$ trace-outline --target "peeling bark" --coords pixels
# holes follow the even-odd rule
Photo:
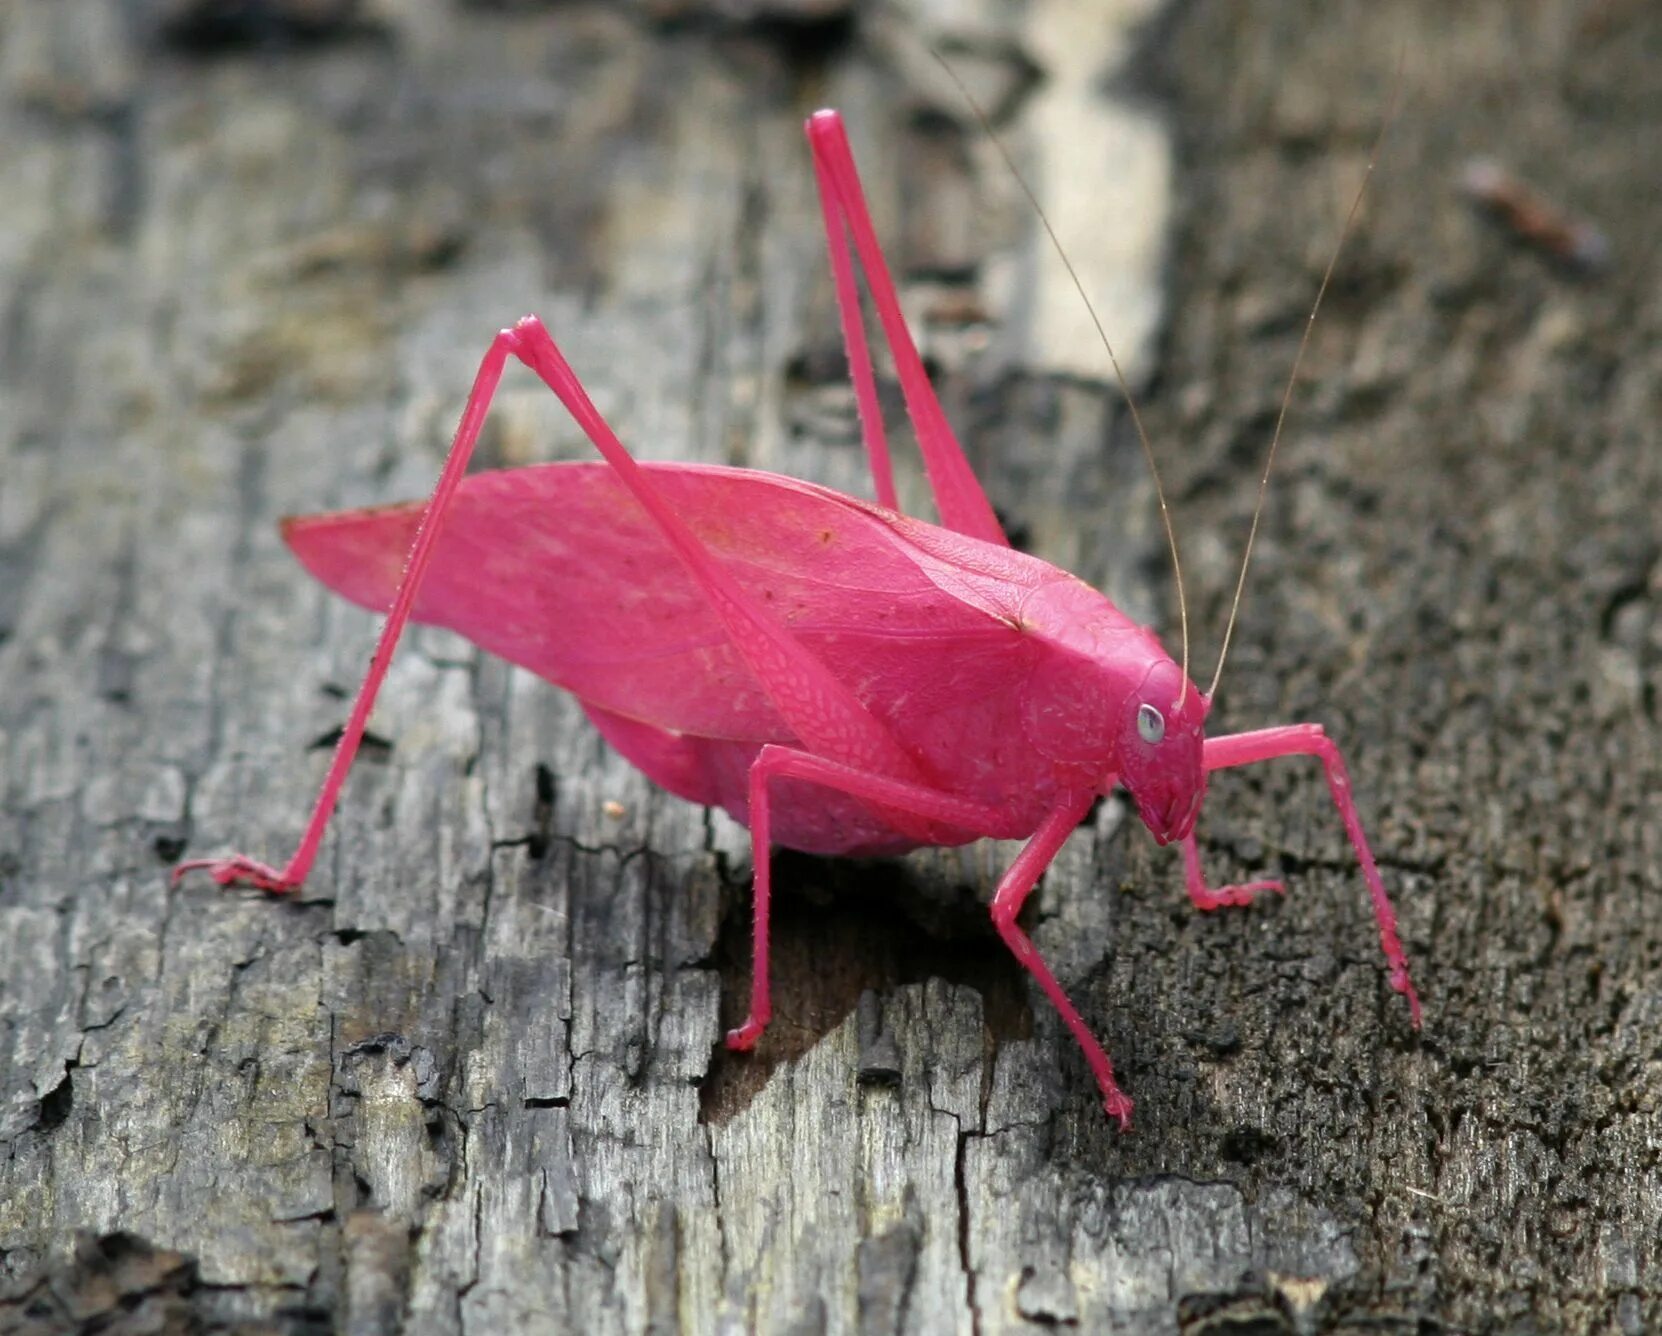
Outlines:
[[[1657,1029],[1662,1023],[1659,413],[1657,16],[1640,4],[1410,5],[965,5],[828,4],[173,3],[17,0],[0,24],[0,898],[0,1331],[805,1331],[1651,1329],[1660,1325]],[[531,309],[548,320],[624,438],[647,457],[732,461],[866,491],[799,121],[815,104],[841,104],[947,406],[1012,533],[1174,632],[1155,508],[1130,424],[1085,335],[1056,333],[1068,290],[999,158],[932,70],[920,33],[954,50],[1067,237],[1135,376],[1184,539],[1202,682],[1222,626],[1261,455],[1314,291],[1406,48],[1404,104],[1310,348],[1216,720],[1224,728],[1315,718],[1344,746],[1428,1005],[1419,1036],[1386,986],[1360,881],[1315,774],[1293,765],[1219,778],[1200,827],[1212,866],[1289,880],[1286,900],[1204,917],[1183,903],[1180,869],[1113,800],[1100,805],[1048,875],[1027,926],[1107,1045],[1138,1108],[1132,1137],[1114,1133],[1063,1030],[990,932],[983,905],[1013,847],[991,844],[872,864],[780,859],[773,1027],[751,1058],[719,1048],[748,985],[748,841],[729,820],[659,794],[600,743],[569,699],[435,631],[408,637],[311,883],[284,903],[166,879],[182,854],[291,848],[368,651],[372,622],[308,584],[276,541],[278,515],[425,494],[490,331]],[[1499,158],[1611,235],[1612,270],[1579,283],[1472,214],[1454,184],[1473,154]],[[530,378],[510,375],[480,450],[488,465],[575,456],[578,437]]]

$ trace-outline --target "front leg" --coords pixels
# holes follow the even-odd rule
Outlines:
[[[1206,884],[1198,850],[1196,837],[1192,831],[1182,842],[1187,890],[1192,902],[1198,909],[1209,912],[1225,907],[1249,905],[1260,892],[1270,891],[1285,894],[1285,884],[1278,880],[1263,880],[1214,888],[1209,888]]]
[[[1398,934],[1395,915],[1363,830],[1353,797],[1348,771],[1337,747],[1317,724],[1294,724],[1205,740],[1202,764],[1208,772],[1281,757],[1311,755],[1322,761],[1330,793],[1355,851],[1372,900],[1383,950],[1391,968],[1390,985],[1407,999],[1415,1029],[1421,1025],[1421,1006],[1409,974],[1408,962]],[[1193,842],[1192,836],[1185,843],[1185,858],[1188,863]],[[1191,875],[1190,888],[1194,895],[1195,878]],[[1198,873],[1198,857],[1193,868]]]

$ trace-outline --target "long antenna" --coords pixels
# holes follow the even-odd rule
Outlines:
[[[1129,385],[1100,319],[1075,269],[1042,206],[991,123],[990,118],[939,49],[930,44],[930,53],[956,87],[1036,214],[1084,305],[1107,354],[1119,387],[1124,397],[1155,486],[1163,526],[1171,555],[1179,608],[1182,649],[1181,662],[1182,680],[1176,708],[1182,709],[1188,686],[1189,646],[1187,606],[1177,541],[1158,466]]]
[[[1237,619],[1254,544],[1259,527],[1271,473],[1293,393],[1318,313],[1346,241],[1350,235],[1378,159],[1385,136],[1394,120],[1402,89],[1406,57],[1406,46],[1400,54],[1386,113],[1374,140],[1362,179],[1342,226],[1338,240],[1329,259],[1298,346],[1282,399],[1261,475],[1256,503],[1233,596],[1230,613],[1213,679],[1206,693],[1208,701],[1215,696]]]

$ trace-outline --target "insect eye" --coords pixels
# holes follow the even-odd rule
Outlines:
[[[1152,705],[1145,703],[1139,706],[1137,717],[1137,724],[1140,737],[1147,743],[1153,744],[1161,741],[1165,732],[1165,720],[1161,713]]]

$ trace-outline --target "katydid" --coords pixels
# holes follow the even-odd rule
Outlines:
[[[990,911],[999,934],[1044,991],[1079,1044],[1111,1116],[1128,1128],[1132,1105],[1116,1083],[1111,1062],[1018,923],[1020,910],[1048,865],[1098,797],[1123,786],[1157,843],[1181,843],[1188,894],[1202,910],[1246,903],[1278,882],[1209,887],[1194,834],[1210,771],[1291,755],[1318,758],[1369,889],[1392,984],[1421,1018],[1391,905],[1365,838],[1341,755],[1317,724],[1298,724],[1209,739],[1204,732],[1212,697],[1188,679],[1186,616],[1182,665],[1102,595],[1061,569],[1012,549],[945,418],[909,333],[871,222],[841,117],[823,110],[807,122],[846,349],[878,504],[767,472],[706,465],[636,462],[600,415],[546,327],[533,316],[498,334],[485,355],[431,501],[287,520],[283,536],[308,571],[333,590],[388,617],[300,844],[281,870],[240,855],[179,865],[207,869],[217,881],[290,892],[306,879],[403,625],[410,619],[447,627],[572,692],[606,740],[658,785],[690,801],[720,807],[751,829],[754,859],[754,966],[748,1018],[725,1037],[730,1048],[751,1049],[769,1021],[770,849],[775,845],[821,854],[882,855],[991,837],[1028,841],[997,886]],[[603,459],[463,475],[507,359],[521,360],[552,389]],[[941,523],[931,524],[899,513],[856,285],[857,259],[893,359]]]

